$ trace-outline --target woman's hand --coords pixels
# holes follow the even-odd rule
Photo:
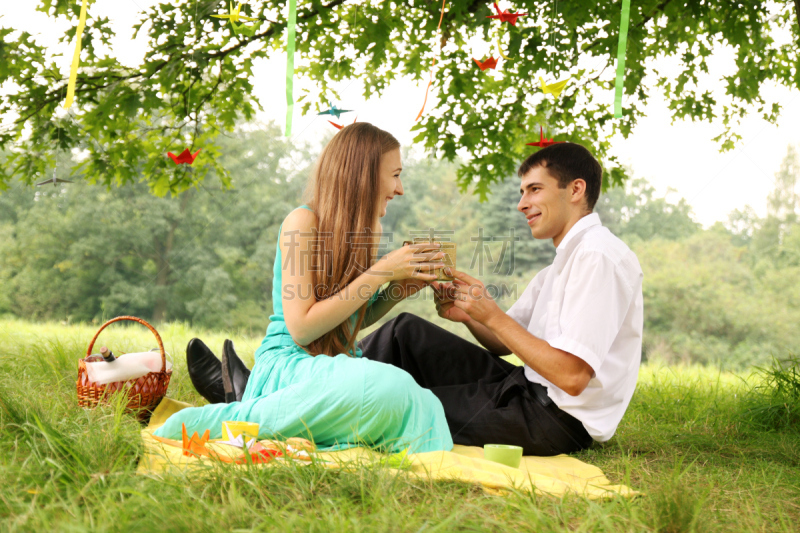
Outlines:
[[[456,294],[456,288],[451,284],[444,284],[437,282],[432,282],[431,285],[434,291],[434,300],[437,312],[440,317],[457,323],[468,323],[472,318],[463,310],[455,306]]]
[[[424,243],[422,244],[413,244],[404,246],[388,254],[374,264],[369,271],[376,275],[385,276],[387,281],[405,280],[410,279],[426,282],[437,280],[436,270],[445,267],[444,262],[440,260],[445,257],[444,252],[437,252],[441,245],[437,243]]]

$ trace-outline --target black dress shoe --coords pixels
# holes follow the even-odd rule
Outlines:
[[[188,342],[186,353],[188,373],[195,388],[201,395],[211,403],[225,403],[225,393],[222,374],[222,363],[200,339],[194,338]]]
[[[241,401],[250,375],[250,371],[235,353],[232,341],[226,339],[223,344],[222,369],[222,378],[225,402],[230,403],[236,401]]]

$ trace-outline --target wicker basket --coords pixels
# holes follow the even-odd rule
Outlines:
[[[77,395],[79,406],[86,408],[93,408],[102,402],[108,403],[109,399],[118,392],[125,392],[129,397],[127,409],[135,411],[141,420],[149,418],[152,410],[158,405],[165,395],[171,378],[172,370],[166,368],[166,355],[161,337],[152,325],[139,318],[131,316],[121,316],[112,319],[103,324],[92,339],[87,350],[87,356],[91,355],[95,341],[103,330],[112,323],[125,320],[137,322],[147,327],[156,337],[162,360],[162,369],[158,372],[151,372],[138,378],[101,385],[89,381],[85,362],[82,358],[78,363]]]

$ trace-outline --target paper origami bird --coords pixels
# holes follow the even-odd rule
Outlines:
[[[184,456],[195,456],[210,455],[206,445],[210,437],[210,430],[206,429],[202,437],[199,437],[196,431],[189,439],[185,424],[182,424],[182,447]]]
[[[238,25],[231,21],[230,23],[233,30],[234,34],[244,34],[249,36],[253,36],[256,30],[260,27],[261,21],[260,21],[253,25],[242,24]]]
[[[74,183],[70,180],[68,180],[57,178],[55,172],[52,178],[44,180],[35,184],[35,186],[39,186],[46,185],[52,183],[54,187],[57,186],[57,183]]]
[[[194,161],[201,150],[202,149],[198,149],[193,155],[187,148],[177,156],[169,151],[167,155],[173,160],[176,165],[183,164],[187,164],[191,165]]]
[[[245,16],[240,14],[241,3],[239,3],[235,9],[233,7],[231,2],[229,5],[229,14],[225,15],[212,15],[212,17],[223,19],[228,19],[235,35],[241,33],[247,35],[252,36],[260,25],[261,21],[259,19]],[[235,24],[240,21],[258,21],[258,23],[252,26],[244,24]]]
[[[497,12],[497,15],[487,16],[487,18],[494,19],[498,19],[502,22],[509,22],[511,25],[516,26],[517,18],[527,15],[527,13],[511,13],[507,10],[500,10],[496,2],[494,2],[494,7]]]
[[[240,2],[234,10],[233,6],[231,1],[229,4],[229,14],[225,15],[210,15],[215,18],[228,19],[232,23],[237,23],[241,20],[248,21],[256,21],[259,19],[245,16],[240,14],[241,3]]]
[[[569,78],[552,84],[546,85],[542,77],[540,75],[540,82],[542,90],[545,94],[553,94],[557,98],[566,86],[569,81]]]
[[[497,64],[497,59],[493,58],[493,56],[489,56],[491,57],[482,62],[474,58],[473,59],[482,71],[489,69],[495,69]]]
[[[543,148],[556,144],[565,142],[563,141],[555,141],[552,139],[548,139],[544,137],[543,133],[543,129],[540,125],[540,141],[531,143],[526,143],[527,146],[534,146],[538,147]]]
[[[221,444],[230,444],[230,442],[217,439],[209,440],[210,430],[206,430],[201,438],[196,431],[190,439],[184,423],[182,426],[182,441],[165,438],[155,435],[150,435],[154,440],[170,446],[182,449],[183,455],[198,458],[207,457],[220,462],[232,464],[261,464],[268,463],[276,458],[295,460],[309,463],[312,459],[311,453],[315,448],[314,444],[305,439],[295,438],[288,439],[284,442],[265,440],[260,442],[253,439],[247,443],[248,448],[244,454],[236,456],[231,455],[226,452],[219,453],[212,447]],[[240,435],[235,440],[243,439]]]
[[[153,435],[153,439],[168,445],[182,448],[183,455],[187,456],[202,457],[207,457],[227,463],[243,464],[250,463],[266,463],[277,457],[283,456],[283,452],[276,448],[268,448],[256,442],[249,448],[248,453],[238,457],[231,457],[216,452],[207,446],[210,442],[219,443],[219,441],[209,441],[210,430],[206,430],[201,438],[196,431],[190,439],[184,423],[182,426],[182,442]]]
[[[318,115],[330,115],[335,116],[338,120],[341,114],[352,112],[352,110],[345,110],[339,109],[333,104],[330,101],[329,104],[330,108],[328,110],[318,113]]]
[[[226,441],[218,441],[219,444],[223,444],[245,449],[245,447],[248,449],[252,447],[256,441],[256,439],[252,438],[245,443],[244,436],[241,434],[236,437]]]
[[[283,453],[279,449],[267,448],[257,442],[249,449],[249,453],[236,458],[230,458],[223,455],[216,455],[215,458],[227,463],[244,464],[251,462],[255,464],[266,463],[277,457],[282,457]]]
[[[345,126],[337,124],[329,120],[328,122],[338,129],[340,130]],[[353,124],[356,123],[357,119],[357,115],[353,122]]]

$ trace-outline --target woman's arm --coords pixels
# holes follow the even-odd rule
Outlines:
[[[319,243],[315,242],[315,233],[311,230],[318,224],[315,213],[305,209],[298,209],[291,213],[283,223],[283,231],[279,241],[283,262],[281,266],[283,286],[282,293],[283,310],[287,328],[295,341],[302,346],[308,345],[346,320],[362,306],[383,285],[388,282],[409,277],[426,280],[434,280],[437,274],[431,272],[436,268],[441,268],[444,263],[418,262],[413,256],[414,250],[408,247],[392,252],[337,293],[324,300],[316,301],[314,294],[311,261],[314,249]]]
[[[400,300],[390,297],[390,290],[393,284],[390,284],[389,286],[381,291],[375,301],[368,307],[363,326],[365,328],[370,326],[379,320],[389,312]]]
[[[380,292],[376,299],[369,307],[365,318],[364,327],[368,327],[378,321],[384,316],[398,303],[426,287],[429,282],[411,278],[402,280],[395,280]]]

